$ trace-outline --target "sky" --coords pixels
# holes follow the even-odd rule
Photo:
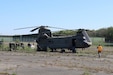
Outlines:
[[[0,35],[13,35],[26,34],[30,34],[38,32],[36,31],[31,33],[30,30],[32,30],[32,28],[28,29],[19,30],[15,30],[13,29],[19,28],[36,26],[40,26],[42,25],[55,27],[67,29],[77,29],[82,28],[86,29],[97,30],[101,28],[105,28],[113,26],[113,0],[0,0]],[[52,29],[50,30],[54,31],[57,29]]]

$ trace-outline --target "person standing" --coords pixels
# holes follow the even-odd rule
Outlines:
[[[35,47],[34,42],[31,46],[31,49],[35,49]]]
[[[101,53],[103,49],[104,48],[100,45],[97,46],[98,52],[98,57],[100,58],[101,57]]]
[[[31,45],[32,44],[28,43],[28,47],[31,47]]]

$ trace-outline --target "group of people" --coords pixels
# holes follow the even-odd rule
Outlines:
[[[35,44],[34,43],[32,44],[28,43],[28,47],[32,48],[30,49],[35,49]]]
[[[24,43],[9,43],[9,49],[10,51],[15,50],[19,49],[17,48],[20,47],[23,49],[24,49]]]
[[[25,47],[24,43],[9,43],[9,49],[10,51],[17,50],[19,48],[25,49],[23,48]],[[29,48],[34,49],[36,48],[34,43],[32,44],[29,43],[27,44]]]

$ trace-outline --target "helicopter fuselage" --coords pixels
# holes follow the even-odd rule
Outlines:
[[[45,35],[44,35],[40,38],[37,40],[37,43],[41,50],[47,50],[47,48],[54,49],[68,49],[72,50],[76,48],[86,48],[90,46],[92,45],[90,44],[92,44],[90,39],[88,35],[85,30],[83,31],[78,33],[77,35],[73,36],[67,36],[53,37],[48,37]]]

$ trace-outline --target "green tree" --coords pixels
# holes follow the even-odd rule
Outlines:
[[[76,30],[61,30],[63,31],[59,31],[52,33],[55,35],[75,35],[76,34]]]
[[[113,27],[109,27],[107,30],[106,37],[105,35],[106,41],[111,42],[113,42]]]
[[[100,29],[95,32],[97,37],[105,37],[107,34],[108,29],[106,28],[102,28]]]

